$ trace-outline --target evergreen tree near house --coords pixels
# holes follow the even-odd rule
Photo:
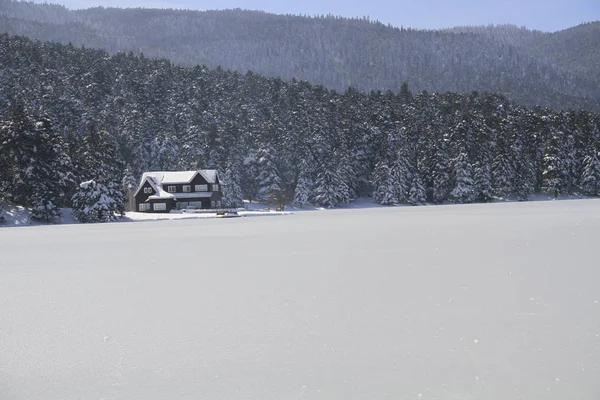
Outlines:
[[[239,175],[235,171],[240,169],[235,167],[235,162],[230,162],[226,167],[224,172],[220,180],[222,195],[222,202],[223,206],[228,207],[236,208],[244,206],[242,191],[239,182]]]
[[[96,223],[114,221],[118,220],[117,213],[122,208],[122,204],[114,193],[113,189],[104,184],[92,180],[90,181],[82,182],[72,199],[73,209],[73,215],[80,223]]]
[[[257,178],[258,188],[257,199],[269,205],[280,205],[284,204],[282,182],[275,162],[274,153],[274,149],[270,145],[266,145],[259,150],[258,155],[258,163],[260,170]]]
[[[123,190],[125,198],[126,210],[129,211],[136,211],[135,206],[135,201],[134,194],[137,189],[138,185],[138,181],[133,174],[131,167],[127,166],[125,170],[124,175],[122,181]]]
[[[82,222],[105,222],[117,220],[124,212],[124,199],[122,177],[122,165],[117,146],[112,137],[105,130],[98,130],[92,122],[89,127],[83,139],[82,152],[81,156],[77,161],[78,176],[82,181],[72,199],[75,218]]]

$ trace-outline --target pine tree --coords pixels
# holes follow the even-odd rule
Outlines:
[[[580,186],[584,193],[587,195],[595,196],[600,195],[600,154],[595,151],[592,154],[585,157],[583,163],[583,170],[580,182]]]
[[[380,161],[375,168],[372,179],[373,192],[372,195],[375,200],[380,204],[385,205],[392,205],[397,203],[397,180],[389,166],[384,161]]]
[[[493,190],[496,195],[504,199],[510,198],[514,190],[515,165],[506,153],[500,153],[494,159],[492,165],[492,178]]]
[[[307,176],[307,172],[301,172],[297,183],[294,192],[293,204],[300,207],[307,205],[309,202],[311,185],[311,181]]]
[[[125,196],[126,202],[127,207],[125,208],[129,211],[136,211],[135,206],[135,201],[134,194],[138,186],[138,181],[134,176],[131,167],[127,166],[125,170],[123,179],[122,180],[123,191]]]
[[[451,185],[450,175],[448,171],[450,162],[449,162],[447,154],[442,148],[436,156],[436,160],[433,172],[433,200],[435,204],[440,204],[447,200]]]
[[[418,205],[426,203],[426,190],[422,180],[419,173],[414,173],[412,177],[412,181],[409,193],[408,202],[412,205]]]
[[[244,206],[242,193],[241,188],[239,182],[239,175],[235,173],[236,169],[233,163],[229,163],[226,168],[221,180],[220,179],[223,197],[222,200],[224,206],[229,207],[236,208]]]
[[[65,151],[66,147],[60,137],[56,132],[49,117],[42,111],[40,116],[36,118],[28,114],[24,106],[15,106],[4,121],[0,125],[0,162],[4,173],[0,178],[0,190],[8,200],[27,207],[32,207],[33,218],[47,222],[51,222],[60,215],[59,208],[65,188],[70,179],[71,162]]]
[[[466,153],[463,150],[454,161],[455,184],[450,194],[450,198],[457,203],[472,203],[475,199],[475,193],[471,169],[471,165],[468,161]]]
[[[94,223],[115,221],[118,220],[115,211],[121,206],[115,198],[113,191],[103,184],[92,180],[81,183],[78,190],[72,198],[73,208],[73,215],[80,223]]]
[[[41,115],[35,124],[35,131],[36,153],[35,158],[31,162],[31,176],[35,183],[32,192],[32,215],[34,219],[50,222],[60,216],[59,204],[62,200],[65,188],[71,180],[71,174],[69,170],[72,168],[71,161],[65,151],[65,146],[60,136],[54,131],[52,122],[47,115]]]
[[[259,158],[258,161],[260,171],[257,178],[259,187],[257,195],[258,200],[270,205],[276,205],[283,206],[283,192],[282,185],[278,170],[274,161],[274,149],[268,145],[260,149],[258,153]]]
[[[82,153],[77,163],[78,171],[78,177],[83,180],[72,199],[75,217],[80,216],[84,219],[79,222],[105,222],[117,219],[117,215],[122,215],[125,210],[122,178],[123,164],[119,155],[117,145],[112,137],[104,130],[98,131],[92,123],[83,139]],[[98,217],[89,217],[88,214],[98,213]],[[90,201],[98,201],[96,205],[90,204]]]
[[[474,195],[475,201],[488,202],[492,200],[492,189],[491,176],[490,165],[486,163],[475,163],[473,166],[473,181]]]
[[[556,198],[561,194],[563,194],[563,189],[565,185],[566,166],[565,165],[561,144],[562,135],[558,132],[552,132],[550,139],[548,142],[543,158],[542,189],[547,193]]]

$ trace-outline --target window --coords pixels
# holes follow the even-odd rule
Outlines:
[[[216,184],[211,185],[213,186],[213,192],[219,191],[219,186],[220,185]]]
[[[196,202],[189,202],[189,207],[198,208],[196,209],[201,209],[202,207],[202,202],[198,201]]]
[[[220,208],[222,203],[220,202],[222,201],[216,201],[216,207],[219,208]]]
[[[195,191],[198,192],[207,192],[208,190],[208,185],[204,184],[205,185],[195,185]]]
[[[167,192],[168,191],[170,193],[175,193],[176,191],[176,186],[168,186]]]
[[[144,187],[144,192],[145,194],[149,194],[153,193],[153,191],[151,187]]]
[[[139,211],[142,212],[150,211],[150,204],[144,203],[140,204],[139,205]]]
[[[211,201],[211,208],[214,209],[216,208],[216,203],[213,199],[213,201]]]
[[[190,192],[191,190],[191,186],[189,185],[184,185],[183,188],[183,192]]]
[[[156,203],[152,205],[154,206],[153,207],[154,211],[166,211],[166,203]]]

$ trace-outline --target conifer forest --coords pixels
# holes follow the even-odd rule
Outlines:
[[[600,195],[600,116],[594,107],[543,107],[515,101],[503,94],[485,91],[456,92],[416,90],[406,81],[396,90],[335,89],[294,78],[289,79],[202,65],[188,66],[131,52],[116,52],[40,40],[0,33],[0,195],[4,200],[31,208],[35,218],[49,222],[59,214],[59,207],[74,207],[76,217],[83,222],[109,221],[124,211],[125,199],[135,191],[143,171],[214,169],[219,170],[226,206],[239,207],[244,199],[272,204],[316,205],[328,208],[344,205],[361,196],[372,196],[379,204],[426,204],[488,202],[495,198],[525,201],[538,191],[554,197],[566,194]]]

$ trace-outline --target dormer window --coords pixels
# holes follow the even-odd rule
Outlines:
[[[167,191],[170,193],[175,193],[176,191],[176,186],[168,186]]]
[[[191,192],[191,186],[189,185],[184,185],[183,188],[183,192]]]

